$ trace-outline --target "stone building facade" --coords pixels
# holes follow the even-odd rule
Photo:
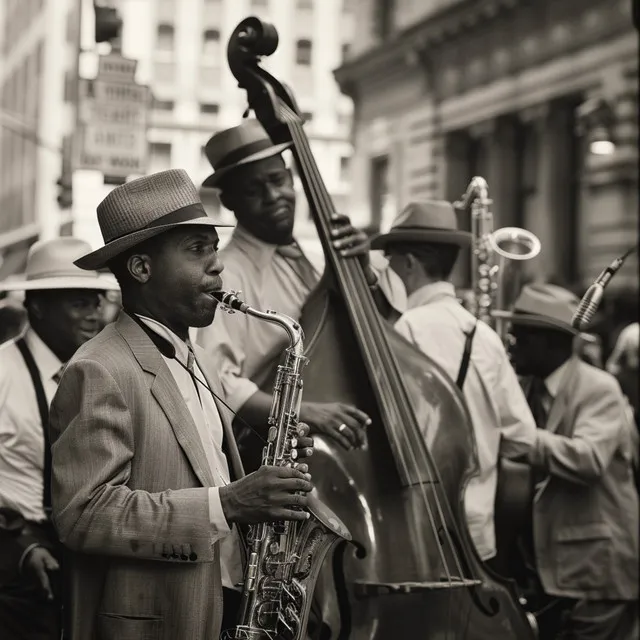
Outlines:
[[[410,0],[362,0],[357,7],[357,23],[361,25],[349,59],[335,74],[342,90],[354,100],[354,116],[351,211],[371,211],[373,226],[388,227],[397,211],[412,200],[423,198],[459,199],[473,175],[485,176],[489,185],[496,227],[521,226],[537,234],[543,246],[539,257],[527,263],[528,274],[579,288],[590,283],[610,261],[638,240],[637,96],[638,36],[632,22],[632,0],[433,0],[424,3]],[[591,155],[585,138],[577,132],[576,108],[592,97],[604,99],[613,113],[615,153],[604,156]],[[611,284],[611,291],[637,297],[637,260],[633,255]],[[468,263],[457,275],[458,284],[468,280]],[[460,213],[460,226],[470,228],[470,216]]]

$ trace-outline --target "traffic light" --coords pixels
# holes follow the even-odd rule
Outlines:
[[[60,187],[57,200],[60,209],[70,209],[73,204],[73,196],[71,174],[60,176],[56,183]]]
[[[63,137],[62,145],[61,166],[61,173],[60,177],[56,182],[59,188],[57,200],[60,209],[70,209],[73,204],[72,177],[73,173],[72,158],[73,139],[71,135],[67,135]]]
[[[95,43],[110,42],[121,34],[122,20],[118,14],[117,9],[109,6],[99,6],[94,0],[95,22]]]

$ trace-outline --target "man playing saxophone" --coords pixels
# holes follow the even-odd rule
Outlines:
[[[170,170],[137,179],[113,190],[98,207],[98,220],[106,246],[75,261],[82,269],[110,268],[120,282],[124,309],[119,318],[81,348],[67,365],[51,408],[53,521],[68,554],[64,561],[69,575],[66,629],[74,640],[141,638],[218,640],[222,620],[221,543],[231,539],[228,552],[237,551],[234,524],[308,520],[307,495],[312,488],[306,466],[263,466],[254,473],[244,476],[217,372],[209,368],[205,354],[189,342],[188,328],[207,326],[214,318],[223,267],[217,255],[218,237],[213,220],[206,215],[196,189],[184,170]],[[306,426],[298,424],[296,449],[299,456],[310,455],[313,446]],[[228,574],[239,570],[227,558],[222,567]]]
[[[480,322],[457,301],[454,286],[449,280],[460,250],[471,245],[471,234],[458,230],[454,208],[450,203],[442,201],[424,201],[409,204],[398,217],[389,232],[372,239],[372,248],[384,250],[392,268],[404,282],[408,294],[407,310],[395,324],[397,331],[441,366],[461,388],[472,419],[478,451],[479,473],[469,481],[465,496],[465,507],[470,533],[481,559],[488,560],[496,554],[494,519],[498,456],[517,457],[526,452],[535,440],[535,423],[500,338],[486,323]]]

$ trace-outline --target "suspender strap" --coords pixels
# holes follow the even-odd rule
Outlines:
[[[44,440],[44,460],[43,483],[43,507],[48,519],[51,513],[51,450],[49,436],[49,408],[41,378],[36,362],[24,339],[20,337],[16,344],[24,360],[30,375],[35,391],[42,425]]]
[[[468,370],[470,359],[473,341],[477,327],[477,320],[471,331],[466,334],[466,338],[464,350],[458,374],[456,382],[457,387],[462,391]]]

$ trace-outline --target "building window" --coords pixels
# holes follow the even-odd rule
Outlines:
[[[156,48],[158,51],[173,52],[174,48],[174,26],[167,24],[159,24],[157,30]]]
[[[202,52],[205,64],[210,63],[217,63],[220,55],[220,34],[218,30],[212,29],[207,29],[203,35],[203,50]]]
[[[252,9],[263,9],[268,7],[268,0],[251,0],[251,5]]]
[[[350,165],[351,158],[347,156],[340,157],[340,180],[343,182],[347,182],[349,179],[350,168],[351,164]]]
[[[149,143],[149,173],[151,173],[171,169],[171,143]]]
[[[311,65],[312,49],[312,41],[305,39],[301,39],[296,42],[296,63],[299,65]]]
[[[174,101],[170,100],[162,100],[154,99],[153,102],[152,108],[156,111],[170,112],[173,111],[175,105]]]
[[[377,0],[375,8],[374,19],[374,28],[375,34],[379,39],[384,40],[388,38],[393,31],[395,7],[395,0]]]
[[[308,10],[312,10],[314,5],[313,4],[313,0],[297,0],[296,6],[298,10],[303,11]]]
[[[217,115],[219,112],[219,105],[211,103],[201,103],[200,106],[200,114]]]

